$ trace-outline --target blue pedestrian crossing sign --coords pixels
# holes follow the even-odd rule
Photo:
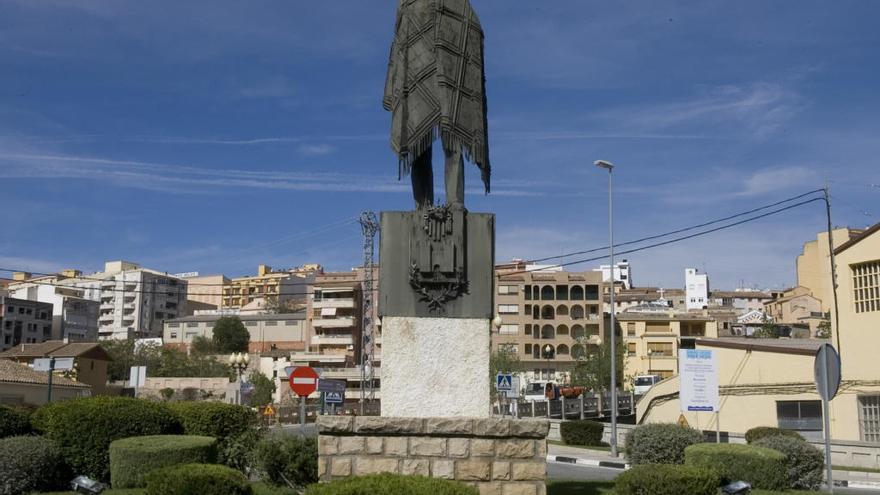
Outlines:
[[[496,390],[500,392],[503,391],[511,391],[512,389],[513,376],[510,374],[498,373],[496,376]]]
[[[328,391],[324,393],[324,399],[326,404],[344,404],[344,392],[332,392]]]

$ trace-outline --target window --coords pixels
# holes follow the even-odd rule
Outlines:
[[[649,370],[648,374],[654,375],[658,375],[662,378],[660,379],[665,379],[671,377],[674,373],[673,371],[665,370]]]
[[[649,356],[654,356],[673,357],[673,343],[649,342],[647,346]]]
[[[528,344],[527,342],[524,347],[525,354],[529,355],[532,354],[532,344]]]
[[[857,313],[880,311],[880,261],[873,261],[850,266],[853,274],[853,284],[855,309]]]
[[[627,322],[626,324],[627,332],[627,336],[635,336],[636,334],[636,326],[635,322]]]
[[[32,315],[33,313],[33,309],[29,308],[26,310],[26,314],[28,315]]]
[[[168,327],[171,328],[179,328],[180,326],[180,324],[178,323],[168,323]]]
[[[579,286],[572,286],[570,290],[570,300],[584,300],[584,292],[583,287]]]
[[[646,333],[670,333],[670,327],[669,323],[664,322],[660,323],[654,322],[647,322],[646,325]]]
[[[532,287],[528,285],[524,286],[524,299],[527,300],[531,300],[532,298]]]
[[[508,353],[514,353],[514,354],[518,352],[518,349],[516,344],[509,343],[505,343],[503,344],[499,344],[498,347],[499,352]]]
[[[778,425],[780,428],[804,431],[822,431],[822,422],[821,401],[777,401],[777,415]]]
[[[248,327],[252,327],[257,326],[257,322],[255,321],[248,321],[244,322],[244,325]]]
[[[627,343],[627,355],[630,356],[635,356],[636,354],[636,343],[634,342],[631,342]]]
[[[176,339],[177,337],[177,332],[170,332],[170,338],[172,339]]]
[[[863,396],[859,397],[859,417],[861,437],[861,441],[872,442],[880,442],[880,394],[873,396]]]
[[[187,322],[186,325],[187,328],[193,328],[198,326],[198,323],[196,322]]]
[[[498,314],[518,314],[519,310],[518,309],[518,305],[512,304],[499,304],[498,307]]]
[[[518,324],[502,324],[499,330],[500,334],[510,335],[514,335],[518,334]]]
[[[588,300],[599,300],[599,290],[598,285],[587,285],[586,288],[585,298]]]
[[[568,300],[568,286],[566,285],[557,285],[556,288],[556,299],[559,300]]]
[[[266,321],[265,324],[265,326],[277,326],[277,321]]]
[[[287,326],[296,326],[298,323],[298,321],[294,320],[285,320],[284,324]]]
[[[187,340],[191,340],[196,336],[198,335],[198,332],[189,332],[189,331],[185,333],[185,339]]]
[[[554,292],[554,287],[552,286],[545,286],[541,288],[541,299],[544,300],[554,300],[555,295]]]
[[[13,314],[15,308],[12,306],[8,306],[7,311],[8,314]]]
[[[518,292],[518,286],[514,285],[498,285],[498,295],[516,295]]]

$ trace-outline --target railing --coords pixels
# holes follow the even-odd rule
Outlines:
[[[601,418],[611,415],[610,394],[604,395],[589,394],[578,398],[532,401],[517,401],[515,405],[508,402],[495,406],[495,413],[503,415],[513,415],[511,411],[516,412],[515,416],[519,418],[536,417],[553,418],[566,420],[592,418]],[[618,394],[618,416],[627,416],[635,414],[635,400],[632,394],[621,391]]]

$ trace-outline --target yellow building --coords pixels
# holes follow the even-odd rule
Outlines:
[[[798,286],[806,288],[810,294],[821,302],[821,312],[830,312],[833,305],[833,297],[831,285],[830,254],[827,232],[820,232],[815,240],[804,243],[802,254],[798,256],[796,261]],[[832,232],[833,245],[835,249],[863,233],[864,229],[836,228]]]
[[[806,335],[806,330],[802,331],[803,335],[796,335],[801,338],[816,336],[819,326],[828,314],[822,311],[823,304],[819,298],[813,296],[810,288],[799,286],[785,291],[781,296],[764,303],[764,311],[776,324],[798,326],[809,329],[809,335]]]
[[[248,305],[264,308],[276,307],[292,301],[299,300],[305,302],[310,283],[314,280],[315,273],[321,270],[319,265],[308,265],[300,269],[275,271],[268,265],[259,265],[257,275],[234,278],[228,281],[223,287],[222,309],[247,309]]]
[[[801,431],[806,437],[821,437],[822,421],[821,403],[814,384],[814,358],[816,350],[825,341],[814,339],[706,339],[696,340],[696,348],[714,350],[717,357],[720,400],[720,429],[741,434],[754,426],[777,426]],[[838,279],[839,327],[832,314],[833,332],[831,341],[840,351],[842,363],[842,382],[838,394],[830,404],[831,438],[837,441],[860,441],[880,444],[880,365],[877,355],[880,345],[880,223],[835,249]],[[682,414],[693,427],[710,430],[715,428],[715,416],[709,413],[681,412],[678,398],[679,382],[677,375],[656,385],[637,404],[638,423],[676,422]],[[870,461],[870,465],[879,465],[875,455]]]

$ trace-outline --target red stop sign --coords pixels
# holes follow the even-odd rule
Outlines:
[[[318,373],[313,368],[306,366],[301,367],[297,367],[290,373],[289,380],[291,390],[299,396],[307,396],[314,392],[317,388]]]

